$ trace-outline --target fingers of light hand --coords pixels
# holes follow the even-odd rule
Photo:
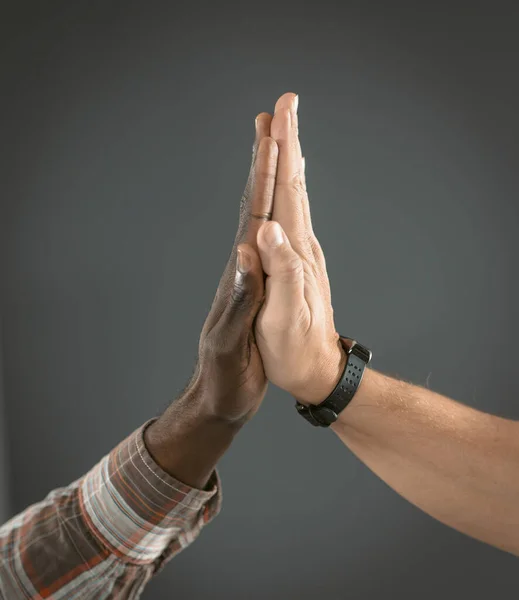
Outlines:
[[[297,114],[293,107],[284,107],[276,110],[271,125],[271,137],[276,140],[280,148],[279,178],[281,183],[290,183],[296,175],[301,176],[302,168],[302,154],[299,139],[297,132]]]
[[[292,123],[297,133],[298,120],[297,115],[299,101],[299,97],[293,93],[284,93],[277,101],[275,107],[275,114],[285,109],[290,109],[292,118]]]
[[[304,165],[297,130],[297,103],[295,94],[285,94],[277,102],[274,117],[271,124],[271,135],[279,145],[279,154],[274,206],[273,219],[278,221],[284,228],[295,250],[304,255],[308,254],[310,250],[307,240],[312,231],[304,174]]]
[[[302,184],[303,190],[302,207],[304,216],[305,224],[305,229],[309,232],[313,234],[313,227],[311,217],[309,198],[307,189],[306,180],[306,158],[302,157],[301,161],[302,167],[301,171],[302,175]]]

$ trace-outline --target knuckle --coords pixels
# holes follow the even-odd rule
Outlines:
[[[309,243],[312,249],[315,253],[317,253],[321,251],[321,247],[319,242],[315,235],[311,232],[308,237]]]
[[[246,210],[250,203],[251,189],[251,183],[247,182],[246,186],[241,198],[240,203],[240,213],[242,213]]]
[[[303,268],[303,264],[301,259],[295,253],[291,253],[287,258],[284,264],[285,271],[291,273],[298,274],[302,273]]]
[[[255,175],[255,179],[254,183],[264,193],[270,193],[274,189],[276,178],[275,174],[276,170],[275,164],[271,165],[270,164],[258,169]]]
[[[308,327],[308,313],[304,306],[301,306],[298,310],[293,313],[293,316],[290,322],[291,330],[298,331],[305,331]]]
[[[309,240],[310,247],[317,263],[324,264],[325,260],[324,253],[320,244],[315,235],[311,234]]]
[[[264,138],[261,142],[255,167],[254,174],[255,181],[271,182],[275,181],[277,166],[277,155],[278,155],[276,142],[270,138]]]
[[[304,180],[299,171],[286,181],[277,181],[276,186],[284,188],[294,195],[301,196],[306,193],[306,188]]]
[[[295,194],[299,195],[303,195],[306,190],[304,182],[300,172],[297,172],[292,178],[290,182],[290,187]]]
[[[278,279],[285,282],[297,280],[300,278],[304,277],[304,271],[303,264],[300,258],[295,253],[290,255],[286,256],[279,266],[278,271]]]
[[[219,327],[215,327],[207,336],[204,342],[204,349],[203,351],[204,359],[216,364],[225,364],[235,356],[237,348],[237,343],[236,336],[232,336],[232,331]]]

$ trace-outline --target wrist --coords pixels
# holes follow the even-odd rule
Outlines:
[[[212,400],[203,394],[195,385],[182,396],[173,402],[163,415],[149,426],[144,433],[145,444],[151,456],[162,469],[183,483],[199,489],[204,489],[218,461],[228,448],[244,423],[244,420],[229,419],[215,412]]]
[[[391,379],[376,371],[370,368],[365,368],[360,385],[348,406],[340,413],[336,422],[331,425],[331,429],[340,430],[346,428],[362,431],[367,430],[367,425],[373,418],[375,408],[378,415],[384,413],[388,406],[389,397],[392,397],[391,388]]]
[[[324,401],[333,391],[337,385],[344,371],[347,361],[347,354],[339,340],[336,344],[323,360],[319,361],[308,381],[302,386],[298,392],[293,394],[298,402],[306,405],[313,404],[317,405]]]

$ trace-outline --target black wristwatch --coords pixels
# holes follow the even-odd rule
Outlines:
[[[337,386],[325,400],[317,405],[306,405],[296,402],[296,409],[305,419],[315,426],[328,427],[337,420],[338,416],[352,400],[361,382],[365,369],[372,357],[371,351],[353,339],[340,336],[340,341],[347,354],[347,359],[345,367]]]

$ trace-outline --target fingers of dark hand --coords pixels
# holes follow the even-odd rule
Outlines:
[[[259,145],[260,140],[270,135],[270,128],[272,117],[269,113],[263,112],[258,115],[255,120],[255,129],[256,133],[255,142],[255,146]]]
[[[249,243],[253,248],[257,248],[257,232],[262,222],[270,218],[273,204],[274,187],[277,165],[277,144],[265,134],[270,132],[270,126],[271,116],[265,112],[257,116],[257,131],[254,152],[253,163],[245,191],[241,202],[239,226],[227,265],[222,275],[210,313],[204,327],[204,332],[212,329],[224,311],[234,284],[235,268],[237,255],[236,251],[238,244],[242,242]]]
[[[270,135],[270,127],[272,119],[271,115],[267,113],[261,113],[256,117],[255,124],[255,138],[252,150],[252,158],[246,185],[242,197],[241,206],[243,206],[245,199],[250,197],[250,193],[253,187],[254,176],[255,172],[255,166],[258,155],[259,146],[264,138]]]
[[[236,265],[233,284],[225,308],[217,322],[207,337],[208,349],[216,358],[239,352],[247,345],[247,341],[251,333],[254,320],[260,308],[264,292],[263,273],[259,256],[251,246],[244,244],[239,246],[237,253],[238,257]]]
[[[272,214],[278,155],[278,147],[275,141],[269,137],[263,137],[259,145],[250,187],[246,191],[242,199],[240,210],[240,226],[237,238],[237,243],[247,243],[256,248],[257,233],[264,220],[270,220]]]
[[[263,137],[259,145],[253,175],[248,193],[242,201],[239,229],[225,270],[220,281],[217,296],[226,299],[232,284],[237,256],[236,249],[241,242],[250,245],[253,249],[257,249],[257,233],[262,223],[270,219],[272,215],[278,151],[277,145],[271,137]]]

